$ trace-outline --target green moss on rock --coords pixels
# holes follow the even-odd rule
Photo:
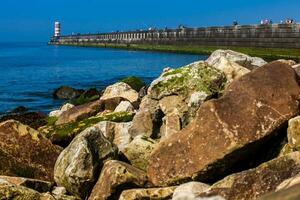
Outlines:
[[[67,140],[68,143],[75,135],[76,135],[87,128],[92,126],[102,121],[121,122],[127,122],[132,121],[133,117],[134,117],[134,113],[124,112],[114,112],[116,113],[111,113],[101,116],[91,117],[80,121],[62,125],[56,126],[58,125],[51,125],[43,128],[42,132],[43,131],[47,137],[51,139],[55,142],[55,141],[59,142]]]
[[[165,96],[171,95],[173,94],[186,96],[193,92],[205,92],[209,96],[219,93],[224,89],[224,85],[226,81],[226,78],[224,74],[218,70],[208,66],[203,63],[195,63],[195,64],[179,68],[168,72],[162,75],[158,80],[158,81],[153,84],[150,89],[152,95],[155,99],[159,99]]]
[[[91,97],[86,97],[85,95],[81,95],[81,96],[77,98],[70,101],[70,103],[77,106],[77,105],[81,105],[97,100],[100,98],[100,95],[95,95]]]
[[[128,77],[124,79],[123,79],[119,82],[123,82],[129,85],[130,87],[131,85],[131,88],[137,91],[138,93],[140,89],[145,86],[145,84],[140,78],[133,76],[129,76],[131,77]]]

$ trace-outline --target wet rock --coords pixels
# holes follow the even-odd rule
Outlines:
[[[47,118],[44,114],[36,112],[19,112],[17,113],[10,113],[1,117],[0,118],[0,122],[3,122],[9,120],[15,120],[20,122],[24,124],[29,126],[34,129],[38,129],[38,128],[46,125],[47,123]]]
[[[126,99],[132,103],[134,104],[135,103],[138,101],[138,92],[131,88],[128,84],[121,82],[120,82],[113,85],[107,87],[104,92],[101,98],[101,100],[105,100],[113,98],[120,97]]]
[[[53,97],[57,99],[61,99],[68,100],[73,99],[81,95],[84,91],[82,90],[78,90],[68,86],[62,86],[60,87],[54,91],[53,96]]]
[[[277,158],[261,165],[256,168],[245,171],[239,173],[233,174],[220,181],[216,183],[207,191],[199,195],[201,197],[208,197],[216,195],[221,195],[224,199],[229,200],[252,199],[257,199],[263,195],[276,190],[277,186],[287,179],[299,174],[300,170],[300,152],[295,152],[285,156]]]
[[[228,61],[232,63],[232,62],[237,64],[241,66],[251,70],[255,68],[260,67],[266,64],[267,64],[267,62],[260,58],[256,57],[251,57],[245,54],[237,52],[230,50],[216,50],[216,51],[212,53],[208,59],[205,61],[208,63],[211,65],[212,65],[217,62],[222,57],[226,58]]]
[[[173,194],[173,196],[172,200],[196,200],[197,196],[199,195],[210,188],[210,186],[206,184],[198,182],[190,182],[181,185],[176,188]]]
[[[40,180],[34,179],[24,178],[20,177],[4,176],[0,176],[0,180],[3,180],[8,182],[17,186],[21,186],[32,189],[36,191],[41,192],[41,193],[51,191],[52,187],[53,187],[53,183]]]
[[[108,141],[103,135],[100,129],[96,127],[92,127],[87,129],[74,138],[70,145],[60,154],[55,165],[54,178],[57,184],[66,188],[68,192],[74,195],[84,198],[88,195],[97,179],[98,173],[102,166],[105,160],[114,158],[117,152],[117,148]]]
[[[73,122],[96,115],[96,114],[105,110],[113,110],[125,99],[120,98],[116,98],[101,100],[99,100],[82,105],[73,107],[67,111],[62,113],[56,122],[56,125],[60,125]]]
[[[296,150],[300,150],[300,116],[294,118],[290,120],[289,119],[288,134],[288,144],[291,148]]]
[[[49,117],[57,117],[57,118],[61,116],[63,112],[67,111],[68,110],[69,110],[74,107],[74,105],[69,103],[64,104],[59,110],[57,110],[52,111],[49,113]]]
[[[121,193],[119,200],[134,200],[149,199],[154,200],[171,199],[173,193],[176,187],[167,187],[165,188],[156,188],[140,189],[136,189],[126,190]]]
[[[19,106],[17,107],[10,112],[10,113],[15,114],[23,113],[28,111],[29,110],[25,107],[23,106]]]
[[[43,196],[41,194],[34,190],[21,186],[16,185],[5,180],[0,178],[0,198],[4,200],[11,199],[31,200],[41,200],[39,199]]]
[[[140,136],[135,137],[131,143],[125,147],[125,148],[123,152],[126,157],[130,162],[133,166],[145,171],[146,171],[149,164],[149,158],[151,153],[155,147],[157,143],[154,139],[153,141],[152,139],[145,136],[140,135]]]
[[[61,148],[52,144],[51,141],[42,136],[39,132],[19,122],[13,120],[9,120],[0,124],[0,174],[10,176],[19,176],[29,178],[38,179],[46,181],[53,181],[53,171],[55,162],[57,158],[61,151]]]
[[[122,101],[116,108],[114,111],[115,112],[134,112],[134,108],[130,102],[128,101]]]
[[[119,161],[107,161],[102,169],[101,174],[88,200],[103,200],[115,197],[119,194],[115,193],[119,191],[124,187],[144,187],[147,182],[147,176],[143,171],[133,167],[133,166],[127,164]]]
[[[255,70],[235,81],[226,89],[223,96],[217,100],[208,101],[203,104],[198,111],[197,116],[186,128],[162,142],[159,145],[152,154],[148,171],[148,175],[152,183],[156,185],[163,186],[177,183],[183,180],[190,179],[196,179],[202,181],[214,180],[225,174],[230,173],[240,167],[239,163],[252,163],[251,157],[257,159],[257,152],[265,152],[264,148],[270,138],[275,138],[277,135],[277,130],[291,118],[299,113],[298,105],[299,107],[298,98],[300,93],[300,89],[297,78],[294,71],[291,67],[280,62],[273,62]]]

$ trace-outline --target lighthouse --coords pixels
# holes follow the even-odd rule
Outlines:
[[[56,21],[54,27],[54,37],[59,37],[60,35],[61,28],[60,27],[60,22]]]

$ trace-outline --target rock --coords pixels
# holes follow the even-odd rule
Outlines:
[[[61,148],[52,144],[51,141],[45,138],[35,130],[14,120],[10,120],[0,124],[0,174],[10,176],[19,176],[29,178],[38,179],[46,181],[53,181],[53,171],[55,162],[61,151]]]
[[[147,94],[148,87],[146,86],[145,86],[141,88],[138,94],[139,98],[139,101],[141,101]]]
[[[26,107],[22,106],[19,106],[17,107],[10,112],[10,113],[14,114],[18,114],[28,112],[28,109]]]
[[[212,96],[216,94],[223,89],[224,84],[226,81],[225,75],[218,70],[209,66],[203,62],[197,62],[190,65],[183,67],[164,73],[157,79],[152,82],[148,90],[148,94],[151,99],[159,100],[166,96],[175,95],[187,97],[196,92],[205,92],[208,96]]]
[[[295,176],[293,176],[293,177],[286,180],[285,180],[277,186],[276,191],[278,191],[282,190],[287,189],[295,185],[296,185],[300,184],[300,174],[299,174]]]
[[[300,150],[300,116],[298,116],[294,118],[290,120],[289,119],[288,134],[288,143],[291,148],[296,150]]]
[[[262,197],[258,199],[260,200],[299,200],[300,198],[300,184],[296,185],[295,185],[289,188],[285,189],[265,195]]]
[[[300,64],[297,64],[291,67],[294,69],[298,76],[300,76]]]
[[[70,145],[60,154],[55,165],[54,178],[57,184],[66,188],[68,192],[79,197],[84,198],[88,195],[97,179],[97,173],[101,168],[105,160],[115,158],[117,150],[115,146],[110,143],[103,135],[101,131],[98,127],[92,127],[87,129],[74,138]]]
[[[0,118],[0,122],[3,122],[9,120],[15,120],[20,122],[24,124],[29,126],[34,129],[38,129],[38,128],[46,125],[47,123],[47,119],[45,115],[41,113],[35,112],[21,112],[17,113],[10,113],[1,117]]]
[[[120,103],[124,99],[116,97],[118,98],[107,99],[103,100],[99,100],[82,105],[73,107],[67,111],[62,113],[56,122],[56,125],[60,125],[77,121],[96,115],[96,114],[105,110],[115,110],[115,109]]]
[[[290,60],[280,59],[278,60],[276,61],[278,61],[288,65],[292,66],[296,65],[296,62],[294,60]]]
[[[127,147],[132,140],[132,138],[130,134],[129,133],[129,129],[131,128],[132,124],[132,122],[128,122],[126,123],[116,123],[115,125],[114,132],[114,136],[113,143],[118,147],[119,151],[123,152],[125,147]]]
[[[72,139],[77,135],[84,130],[97,124],[104,121],[123,123],[129,122],[132,121],[133,117],[134,117],[134,113],[121,112],[119,113],[104,112],[97,116],[93,116],[79,121],[66,124],[59,125],[55,125],[54,121],[54,125],[50,125],[43,127],[39,129],[43,134],[50,138],[52,142],[59,145],[64,147],[68,146]],[[104,134],[108,134],[110,133],[106,133]],[[112,139],[114,138],[110,138],[108,139]]]
[[[67,192],[66,188],[62,187],[54,187],[54,188],[51,193],[52,193],[53,196],[58,199],[67,194]]]
[[[121,82],[120,82],[113,85],[107,87],[104,92],[101,98],[99,99],[104,100],[119,97],[126,99],[132,103],[135,104],[138,100],[138,92],[131,88],[128,84]]]
[[[57,117],[57,118],[61,116],[63,112],[64,112],[68,110],[69,110],[74,107],[74,105],[69,103],[64,104],[61,108],[62,109],[56,110],[55,110],[49,113],[49,117]]]
[[[164,188],[158,188],[140,189],[136,189],[126,190],[121,193],[119,200],[134,200],[149,199],[153,200],[170,199],[176,187],[168,187]]]
[[[145,86],[145,84],[140,78],[133,76],[129,76],[131,77],[128,77],[124,79],[123,78],[120,82],[126,83],[127,84],[133,89],[138,92]]]
[[[145,135],[149,137],[154,135],[158,135],[160,131],[160,126],[162,125],[162,121],[163,115],[160,116],[161,112],[159,106],[158,101],[152,99],[147,96],[145,97],[144,97],[140,105],[140,109],[139,110],[136,114],[133,119],[132,126],[129,131],[132,137],[136,137],[138,135]]]
[[[113,196],[118,196],[115,194],[116,190],[123,186],[129,185],[139,187],[144,187],[147,182],[147,177],[145,173],[141,170],[122,162],[118,161],[107,161],[102,169],[101,174],[88,200],[103,200],[113,198]]]
[[[145,136],[140,135],[136,137],[135,137],[131,143],[126,147],[125,148],[123,152],[126,157],[130,162],[133,166],[145,171],[146,171],[149,164],[149,158],[151,153],[155,147],[157,143],[154,139],[153,141],[152,139]]]
[[[298,98],[300,93],[300,89],[297,78],[294,71],[291,67],[280,62],[273,62],[251,72],[230,84],[220,99],[205,102],[198,111],[195,119],[184,129],[159,144],[152,154],[148,171],[148,175],[151,182],[157,186],[162,186],[174,184],[187,179],[196,179],[200,181],[216,180],[223,175],[231,172],[239,162],[246,163],[250,163],[254,161],[250,159],[255,155],[257,161],[257,151],[261,157],[263,152],[267,152],[264,148],[271,138],[277,137],[277,130],[291,118],[299,113],[298,105],[299,107]]]
[[[213,53],[210,58],[207,61],[208,64],[213,67],[225,73],[227,80],[229,83],[238,78],[250,72],[250,70],[240,65],[235,62],[230,60],[223,55],[221,55],[215,56]]]
[[[287,154],[291,153],[295,151],[290,145],[291,144],[286,143],[288,144],[283,145],[282,150],[281,148],[280,152],[278,156],[283,156]]]
[[[40,199],[42,196],[37,191],[21,186],[16,185],[9,182],[3,179],[0,179],[0,199],[7,200],[14,199],[19,200],[17,199],[24,200],[40,200]]]
[[[115,112],[134,112],[134,108],[130,102],[128,101],[122,101],[116,108],[114,111]]]
[[[53,187],[53,183],[48,182],[39,180],[26,178],[18,177],[4,176],[0,176],[0,180],[3,180],[9,182],[9,183],[17,186],[21,186],[32,189],[41,193],[51,191],[52,187]]]
[[[165,139],[171,137],[176,133],[181,130],[181,120],[177,113],[174,112],[174,113],[169,114],[163,118],[163,125],[161,129],[161,139]]]
[[[205,92],[194,92],[196,93],[192,93],[189,100],[188,105],[190,107],[196,107],[198,108],[201,104],[207,100],[208,96]]]
[[[277,186],[285,180],[296,175],[300,172],[300,152],[295,152],[285,156],[277,158],[261,165],[256,168],[245,171],[231,175],[216,183],[208,190],[199,195],[199,197],[209,197],[215,195],[219,195],[226,199],[234,200],[247,199],[257,199],[263,195],[276,190]]]
[[[68,100],[73,99],[81,95],[83,92],[82,90],[78,90],[70,87],[68,86],[62,86],[60,87],[54,91],[53,96],[53,97],[57,99],[61,99]]]
[[[114,131],[116,123],[108,121],[102,121],[98,123],[94,126],[97,127],[98,127],[106,138],[111,142],[113,142],[115,135],[115,129]]]
[[[70,102],[75,105],[77,105],[75,106],[81,105],[98,100],[99,100],[99,99],[101,95],[101,93],[99,92],[94,88],[87,90],[83,92],[80,96],[74,99],[70,99],[72,100]]]
[[[267,62],[260,58],[255,57],[251,57],[245,54],[237,52],[230,50],[216,50],[216,51],[212,53],[210,57],[205,61],[211,65],[212,65],[217,62],[222,57],[226,58],[226,59],[232,63],[235,63],[241,66],[251,70],[255,68],[260,67],[266,64],[267,64]]]
[[[175,189],[172,200],[192,200],[196,199],[197,196],[210,188],[210,186],[206,184],[198,182],[190,182],[181,185]]]

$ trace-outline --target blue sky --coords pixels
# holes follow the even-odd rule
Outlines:
[[[263,18],[272,19],[275,23],[287,17],[293,18],[297,21],[300,21],[300,0],[237,0],[233,1],[227,0],[143,0],[38,0],[3,0],[0,5],[0,41],[47,41],[49,37],[53,32],[53,24],[56,19],[62,22],[62,33],[83,32],[81,33],[94,32],[108,32],[118,30],[126,30],[153,27],[175,27],[180,24],[193,27],[223,25],[230,25],[235,18],[242,24],[253,24],[258,23]]]

